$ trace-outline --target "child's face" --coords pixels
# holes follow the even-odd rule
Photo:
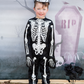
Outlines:
[[[34,10],[36,14],[36,18],[42,19],[45,18],[46,14],[48,11],[48,7],[47,6],[43,6],[42,4],[38,2],[37,4],[36,2],[36,5],[34,9]]]

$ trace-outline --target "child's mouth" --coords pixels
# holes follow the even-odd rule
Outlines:
[[[43,14],[40,14],[38,15],[43,16]]]

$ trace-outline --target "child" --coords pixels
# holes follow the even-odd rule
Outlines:
[[[55,68],[54,50],[54,33],[53,22],[49,19],[45,17],[47,12],[48,12],[48,8],[49,2],[48,0],[35,0],[34,3],[34,9],[36,16],[36,17],[29,19],[27,24],[26,27],[24,34],[24,38],[25,50],[26,55],[27,65],[29,68],[29,84],[37,84],[38,81],[37,77],[38,73],[38,69],[40,66],[41,77],[42,75],[42,84],[50,84],[50,76],[49,65],[51,68]]]

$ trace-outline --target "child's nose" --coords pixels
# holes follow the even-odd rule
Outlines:
[[[43,10],[40,10],[40,13],[43,13]]]

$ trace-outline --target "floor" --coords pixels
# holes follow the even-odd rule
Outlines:
[[[74,81],[72,79],[70,83],[66,80],[49,80],[52,82],[50,84],[84,84],[84,80],[80,80]],[[0,84],[29,84],[28,81],[29,80],[0,80]],[[42,84],[40,79],[38,82],[38,84]]]

